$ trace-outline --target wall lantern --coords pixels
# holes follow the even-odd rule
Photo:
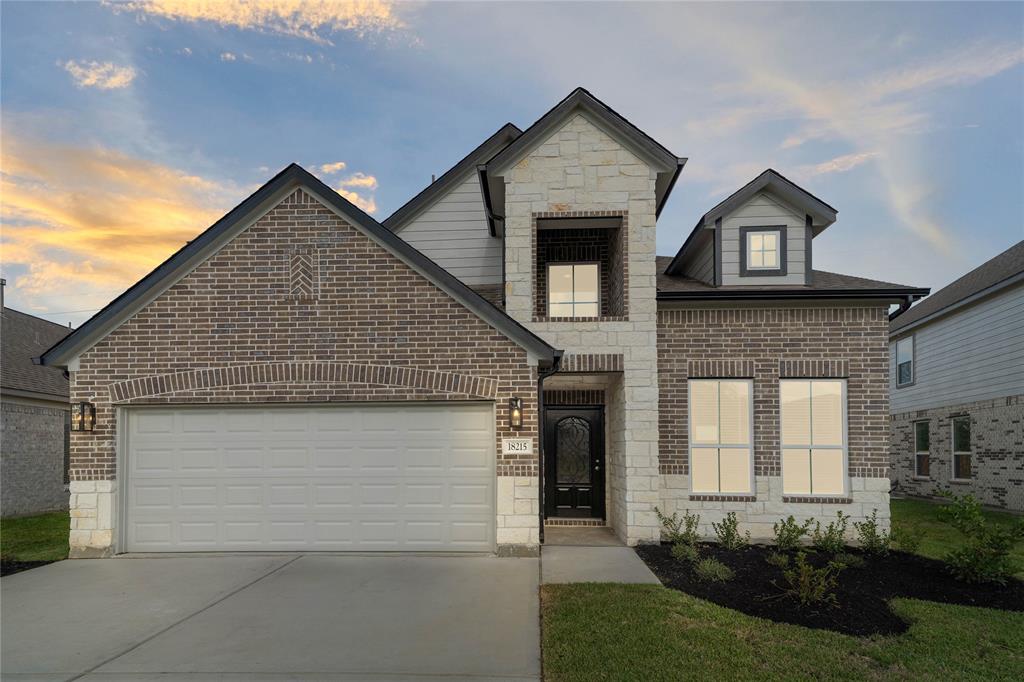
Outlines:
[[[80,402],[72,406],[71,415],[71,431],[86,431],[90,432],[94,430],[95,422],[95,404],[87,402]]]
[[[513,429],[521,429],[523,424],[522,399],[518,398],[510,398],[510,424]]]

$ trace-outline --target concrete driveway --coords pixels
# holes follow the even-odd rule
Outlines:
[[[296,555],[172,557],[66,561],[3,578],[0,618],[3,680],[174,680],[224,680],[345,679],[402,680],[443,676],[452,679],[539,680],[538,560],[483,557],[364,556]]]

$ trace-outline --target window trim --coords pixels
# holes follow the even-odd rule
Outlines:
[[[913,463],[913,478],[921,480],[931,480],[931,459],[930,455],[931,443],[931,419],[924,419],[918,420],[912,422],[913,433],[912,437],[914,446],[913,451],[914,462]],[[925,451],[918,450],[917,435],[917,429],[919,424],[926,424],[928,428],[928,436]],[[929,472],[925,474],[920,473],[919,459],[922,455],[929,458]]]
[[[951,461],[950,480],[954,482],[974,482],[973,474],[970,478],[961,478],[956,476],[956,463],[957,455],[968,455],[971,466],[973,469],[973,450],[971,441],[972,432],[971,423],[971,417],[968,415],[958,415],[950,418],[950,431]],[[960,420],[966,420],[968,424],[968,447],[972,449],[965,451],[956,451],[956,422]]]
[[[583,304],[596,303],[597,307],[597,314],[593,316],[568,316],[568,319],[589,320],[596,320],[602,318],[602,302],[601,297],[602,289],[601,261],[552,261],[545,263],[545,282],[546,312],[548,317],[567,318],[567,316],[551,314],[551,267],[573,266],[573,295],[575,299],[575,266],[592,265],[596,267],[597,281],[596,302],[577,301],[573,300],[571,304],[574,308],[577,303]]]
[[[905,388],[916,384],[916,335],[912,333],[906,336],[901,337],[894,342],[894,355],[893,357],[894,367],[893,371],[895,388]],[[908,340],[911,342],[911,378],[909,382],[900,383],[899,378],[899,344]]]
[[[766,225],[764,226],[745,226],[739,228],[740,277],[783,276],[788,275],[787,242],[788,225]],[[777,268],[756,268],[748,265],[748,238],[751,233],[761,233],[763,232],[774,232],[778,234],[779,259]]]
[[[849,470],[848,407],[848,381],[844,378],[819,377],[807,378],[785,377],[779,379],[779,413],[778,418],[780,467],[783,495],[787,497],[816,498],[821,499],[843,497],[850,495],[851,486]],[[817,382],[839,382],[841,386],[842,426],[843,446],[815,446],[810,444],[806,445],[806,450],[823,449],[842,449],[842,481],[843,487],[841,493],[813,493],[813,453],[809,458],[811,473],[812,492],[807,493],[799,492],[787,492],[785,488],[785,459],[782,455],[787,446],[783,441],[783,411],[781,397],[781,383],[786,382],[806,382],[810,383]],[[803,445],[792,444],[788,447],[795,449],[805,449]],[[813,411],[811,417],[811,439],[813,442]]]
[[[688,429],[687,433],[688,445],[687,453],[689,469],[689,486],[691,494],[706,495],[723,495],[752,496],[756,495],[756,484],[754,470],[754,387],[752,378],[734,377],[695,377],[687,380],[687,415]],[[694,445],[693,431],[692,386],[694,382],[745,382],[748,387],[748,431],[750,443],[746,446],[749,464],[748,473],[748,492],[721,492],[721,466],[719,454],[719,490],[714,491],[696,490],[694,486],[694,462],[693,453]],[[714,447],[718,449],[742,449],[740,445],[730,444],[722,445],[719,433],[719,441]],[[721,420],[720,409],[720,391],[718,410],[720,424]],[[710,447],[705,444],[696,447]]]

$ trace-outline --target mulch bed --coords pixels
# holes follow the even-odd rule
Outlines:
[[[849,548],[847,552],[863,557],[864,563],[859,567],[847,567],[839,575],[835,605],[802,606],[796,599],[785,595],[779,585],[787,586],[782,569],[768,563],[766,557],[775,551],[774,547],[752,546],[732,552],[713,544],[701,544],[701,557],[714,557],[734,570],[736,576],[728,582],[701,582],[694,576],[691,566],[671,557],[669,544],[637,546],[636,552],[666,586],[747,614],[776,621],[859,636],[875,634],[900,634],[910,626],[890,609],[888,602],[897,596],[955,604],[1024,612],[1024,582],[1011,579],[1005,586],[985,584],[976,585],[959,582],[946,571],[946,563],[896,550],[883,557],[873,557]],[[807,560],[816,566],[828,564],[827,555],[807,551]]]
[[[3,560],[0,563],[0,577],[9,575],[52,563],[54,561],[25,561]]]

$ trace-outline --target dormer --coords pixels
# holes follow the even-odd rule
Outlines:
[[[701,217],[691,234],[666,269],[665,274],[693,278],[715,287],[746,286],[813,286],[812,239],[836,221],[837,213],[835,209],[773,170],[768,169]]]

